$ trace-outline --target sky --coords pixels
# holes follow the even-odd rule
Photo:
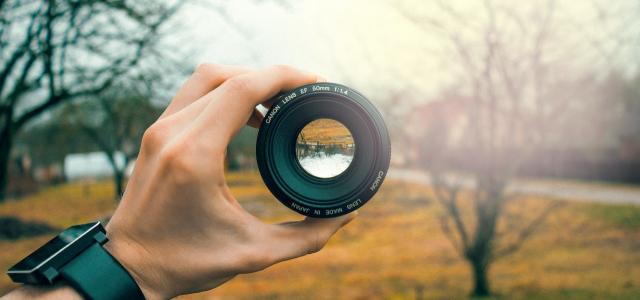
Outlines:
[[[201,62],[210,62],[260,67],[275,64],[288,64],[317,73],[331,81],[345,83],[360,91],[366,90],[366,95],[378,95],[382,99],[395,92],[414,94],[414,98],[427,99],[460,80],[461,71],[452,55],[448,42],[439,31],[414,21],[432,18],[444,27],[460,32],[460,36],[468,42],[470,51],[480,55],[483,49],[475,45],[483,35],[464,29],[486,22],[487,16],[481,1],[443,1],[461,16],[457,22],[435,1],[406,0],[394,1],[377,0],[273,1],[237,0],[233,1],[200,1],[188,4],[178,17],[182,30],[176,43],[192,47],[194,65]],[[640,32],[637,28],[622,28],[628,19],[638,17],[640,9],[635,1],[619,0],[613,5],[606,1],[557,1],[552,24],[552,38],[556,39],[548,52],[569,69],[593,69],[604,74],[615,59],[628,72],[637,71],[638,55],[612,50],[616,46],[606,37],[624,30],[627,35]],[[553,2],[545,1],[516,2],[510,1],[492,1],[494,5],[523,16],[527,28],[542,18],[540,8]],[[506,15],[499,17],[497,25],[513,35],[514,40],[518,38],[518,24]],[[638,9],[636,14],[621,15],[620,10]],[[640,44],[637,38],[633,43]]]
[[[226,12],[223,17],[214,9],[202,9],[201,4],[188,6],[184,12],[185,28],[203,48],[198,58],[202,61],[247,65],[259,67],[274,64],[288,64],[317,73],[331,81],[346,82],[358,89],[367,89],[373,93],[393,89],[402,89],[417,82],[417,78],[435,81],[445,80],[444,74],[439,74],[437,61],[420,59],[427,54],[424,40],[415,40],[422,33],[391,6],[383,1],[296,1],[291,6],[269,1],[256,4],[252,1],[239,0],[223,5]],[[414,64],[417,59],[426,62],[418,65]],[[408,76],[415,73],[419,76]]]

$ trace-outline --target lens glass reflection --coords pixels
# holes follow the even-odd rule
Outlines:
[[[309,123],[302,129],[297,138],[296,147],[296,155],[299,162],[303,169],[313,176],[323,178],[330,178],[338,175],[344,172],[348,167],[353,159],[355,148],[354,140],[349,130],[340,122],[330,119],[318,119]]]

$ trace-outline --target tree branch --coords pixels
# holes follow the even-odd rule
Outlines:
[[[0,96],[1,96],[6,84],[7,80],[11,74],[15,66],[18,62],[30,49],[30,45],[33,40],[42,30],[43,26],[39,26],[35,33],[33,30],[38,18],[37,16],[40,14],[40,8],[31,15],[31,19],[29,24],[27,30],[26,36],[22,43],[16,48],[10,58],[9,58],[0,72]]]
[[[447,185],[441,177],[443,175],[436,175],[432,174],[433,182],[433,188],[436,200],[445,208],[448,216],[453,220],[455,227],[459,234],[461,241],[461,245],[462,249],[468,249],[469,241],[467,230],[462,218],[457,202],[459,187],[452,185]],[[457,247],[455,243],[453,247]]]
[[[82,96],[99,94],[111,86],[118,77],[128,71],[129,67],[136,65],[143,55],[144,50],[156,33],[151,30],[145,37],[138,41],[134,56],[125,63],[120,62],[115,64],[115,66],[111,66],[102,70],[104,72],[110,75],[110,77],[106,79],[99,85],[83,90],[72,92],[65,90],[61,90],[56,94],[52,95],[48,100],[17,117],[12,126],[17,129],[23,126],[27,121],[45,111],[57,105],[66,100],[73,99]]]
[[[466,246],[463,245],[463,244],[455,235],[451,230],[449,226],[449,222],[450,216],[446,213],[444,213],[440,218],[440,222],[441,229],[447,239],[448,239],[452,246],[460,256],[464,256]]]
[[[564,205],[564,203],[559,201],[553,201],[525,226],[518,232],[515,240],[509,244],[495,251],[493,255],[494,259],[501,258],[510,255],[519,250],[526,240],[532,236],[541,225],[547,218],[550,213],[560,206]]]

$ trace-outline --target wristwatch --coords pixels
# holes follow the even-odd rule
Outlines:
[[[62,280],[66,282],[86,298],[100,300],[127,299],[144,299],[144,295],[135,281],[127,271],[103,246],[108,240],[105,229],[100,222],[71,226],[9,269],[6,273],[14,282],[39,285],[52,285]]]

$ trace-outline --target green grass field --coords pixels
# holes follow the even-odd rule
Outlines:
[[[430,190],[426,187],[388,180],[374,199],[361,210],[358,218],[335,236],[321,252],[293,261],[283,263],[258,273],[242,275],[213,291],[184,297],[191,299],[414,299],[419,288],[426,299],[466,298],[470,287],[470,274],[465,262],[459,258],[440,230],[439,221],[441,210],[437,203],[429,201]],[[497,299],[640,299],[640,207],[567,202],[552,213],[537,233],[516,253],[496,262],[491,269],[490,278]],[[116,204],[112,196],[113,191],[109,181],[90,184],[77,183],[48,188],[23,199],[0,204],[0,215],[16,215],[23,219],[43,221],[58,227],[99,219],[109,215]],[[273,199],[256,173],[237,173],[227,176],[234,194],[244,207],[269,223],[300,218]],[[500,231],[516,226],[531,217],[552,199],[528,197],[509,205],[507,209],[512,217],[501,222]],[[0,266],[3,270],[50,237],[42,236],[14,241],[0,241]],[[14,287],[6,276],[0,276],[0,294]]]

